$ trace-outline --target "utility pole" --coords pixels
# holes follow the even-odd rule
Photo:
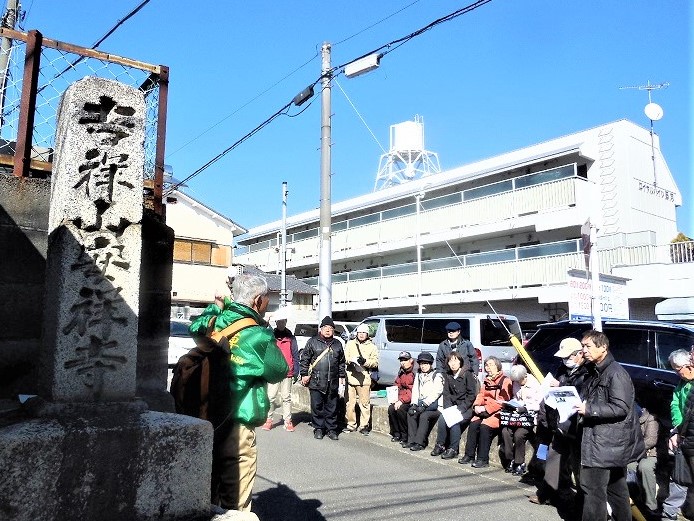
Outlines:
[[[331,47],[328,42],[324,42],[321,49],[322,63],[321,123],[321,170],[320,193],[320,224],[319,293],[319,308],[318,321],[327,316],[332,316],[332,273],[331,250],[331,83],[332,75],[330,63],[330,51]]]
[[[281,233],[280,256],[281,281],[280,302],[280,308],[288,306],[287,300],[286,277],[286,254],[287,250],[286,245],[286,231],[287,209],[287,196],[288,194],[287,185],[286,181],[282,183],[282,228]]]
[[[10,60],[10,55],[12,44],[12,39],[3,36],[0,42],[0,130],[4,122],[4,109],[6,85]],[[19,6],[17,0],[7,0],[6,10],[3,16],[1,25],[3,28],[14,29],[16,23]]]

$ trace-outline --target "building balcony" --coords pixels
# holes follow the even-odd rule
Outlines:
[[[542,299],[543,288],[553,289],[545,292],[548,299],[566,301],[568,293],[564,288],[567,282],[567,271],[573,269],[585,269],[584,256],[580,248],[580,241],[576,240],[462,256],[455,258],[421,262],[421,287],[422,301],[425,305],[498,299],[530,297]],[[601,273],[623,276],[628,275],[630,268],[635,273],[649,270],[659,274],[656,278],[639,275],[628,282],[629,297],[660,297],[673,292],[669,286],[681,285],[679,293],[691,295],[694,289],[690,275],[694,267],[694,242],[613,248],[598,251]],[[377,308],[394,308],[416,305],[420,284],[416,262],[400,265],[334,274],[332,287],[333,309],[337,311]],[[304,282],[316,284],[318,280],[312,279]]]
[[[588,216],[578,208],[579,203],[588,202],[591,186],[584,178],[572,176],[527,186],[518,178],[421,201],[419,217],[414,203],[333,224],[331,241],[333,261],[367,257],[416,247],[418,229],[422,246],[446,240],[453,241],[496,236],[523,231],[540,231],[582,225]],[[319,264],[319,242],[318,229],[288,235],[287,245],[292,251],[287,257],[287,269],[291,270]],[[237,262],[255,265],[265,270],[275,270],[278,262],[277,240],[273,239],[249,246],[247,253],[237,254]],[[564,168],[569,168],[574,172],[574,164]]]

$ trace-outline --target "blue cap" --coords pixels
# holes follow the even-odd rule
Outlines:
[[[449,331],[454,331],[461,330],[461,327],[459,323],[454,321],[453,322],[449,322],[445,327],[446,330]]]

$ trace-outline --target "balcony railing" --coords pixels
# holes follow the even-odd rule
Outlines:
[[[471,228],[477,225],[487,225],[542,211],[569,207],[577,203],[577,194],[587,181],[576,176],[510,190],[442,206],[427,208],[426,200],[420,213],[419,232],[426,244],[426,235],[450,232],[459,238],[475,234]],[[401,216],[384,219],[378,217],[371,223],[334,230],[331,238],[333,257],[350,257],[368,253],[389,251],[407,244],[414,246],[417,232],[417,217],[412,203],[412,209]],[[288,243],[294,251],[287,259],[288,268],[319,263],[319,241],[317,233]],[[248,253],[238,256],[238,262],[252,264],[264,269],[274,269],[277,263],[276,240],[270,240],[250,247]],[[389,214],[384,211],[382,217]]]

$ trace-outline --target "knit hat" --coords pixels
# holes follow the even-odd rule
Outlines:
[[[320,324],[320,328],[324,327],[325,326],[330,326],[335,329],[335,325],[331,317],[329,316],[325,316],[327,317],[324,317]]]

